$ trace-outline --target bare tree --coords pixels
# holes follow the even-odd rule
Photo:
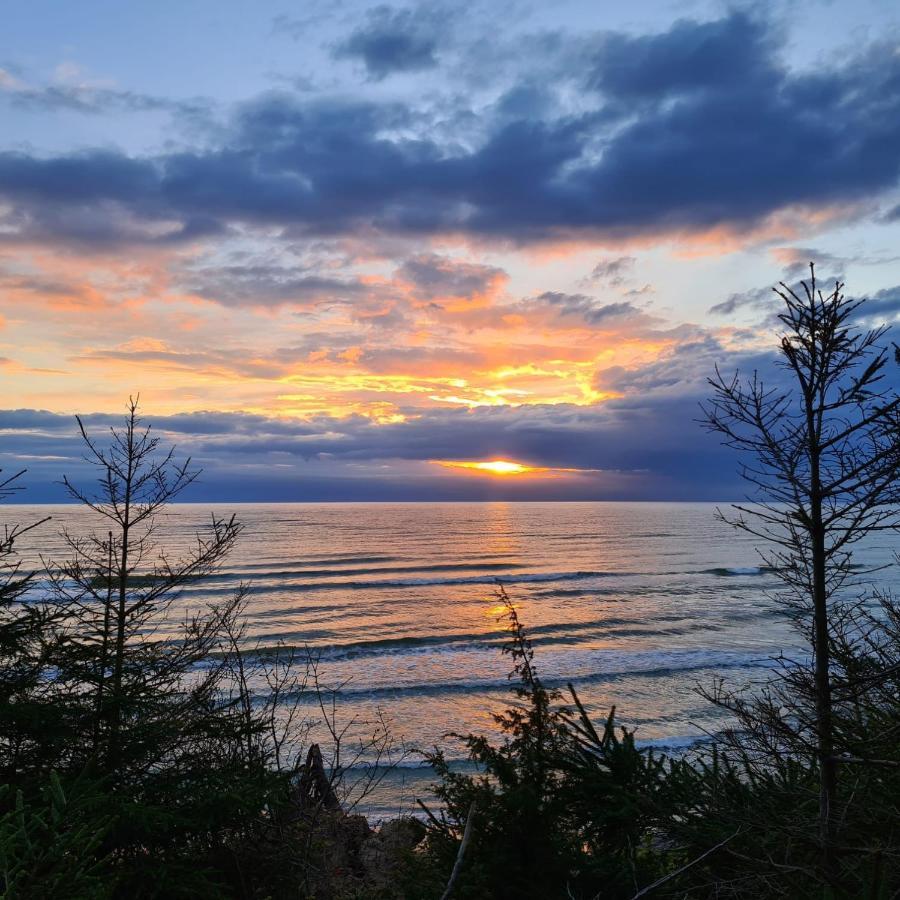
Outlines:
[[[806,747],[817,763],[819,775],[818,830],[823,872],[833,874],[836,835],[839,826],[838,795],[839,764],[849,761],[835,726],[835,675],[832,654],[836,638],[835,606],[863,573],[853,564],[854,549],[867,535],[900,528],[900,399],[884,378],[890,355],[883,345],[886,327],[859,328],[862,301],[844,298],[841,282],[826,296],[817,287],[813,264],[799,293],[783,283],[775,290],[786,306],[778,318],[786,331],[780,341],[780,363],[789,384],[767,384],[756,372],[746,381],[738,374],[725,378],[718,370],[710,383],[714,394],[703,410],[707,426],[745,456],[740,473],[751,489],[747,504],[734,504],[732,514],[720,514],[725,521],[765,542],[761,555],[783,586],[777,597],[788,606],[812,653],[811,668],[785,661],[782,675],[797,701],[784,708],[784,691],[766,691],[752,700],[716,687],[711,698],[735,712],[763,753]]]

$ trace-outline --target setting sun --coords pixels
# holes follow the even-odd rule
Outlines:
[[[437,464],[449,468],[461,468],[501,476],[518,475],[542,472],[547,470],[541,467],[533,467],[506,460],[497,460],[470,462],[439,460]]]

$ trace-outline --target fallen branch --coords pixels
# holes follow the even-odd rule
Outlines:
[[[470,805],[463,835],[458,852],[451,874],[444,892],[441,897],[441,900],[446,900],[450,897],[457,879],[461,870],[466,850],[468,846],[471,835],[471,827],[476,811],[476,805],[474,800]]]
[[[649,894],[654,890],[680,875],[731,841],[740,833],[740,829],[733,834],[673,872],[659,879],[641,890],[633,896],[632,900],[636,900]]]
[[[861,758],[846,754],[844,755],[838,755],[830,757],[831,760],[837,763],[859,764],[868,765],[894,767],[900,767],[900,761],[890,760]]]

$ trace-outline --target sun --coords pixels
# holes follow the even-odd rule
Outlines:
[[[455,468],[471,470],[491,475],[502,476],[511,476],[531,474],[547,471],[540,467],[534,467],[503,459],[484,461],[471,461],[435,460],[437,464],[449,468]]]

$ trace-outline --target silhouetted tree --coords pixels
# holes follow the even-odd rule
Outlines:
[[[708,695],[739,716],[742,749],[754,746],[763,756],[797,752],[814,754],[819,774],[818,827],[822,872],[833,881],[836,869],[839,765],[852,763],[836,720],[836,705],[855,691],[849,660],[855,653],[853,636],[837,622],[847,623],[846,608],[836,605],[855,580],[853,550],[862,539],[879,531],[897,531],[900,520],[900,399],[884,378],[890,355],[882,344],[887,327],[864,329],[857,326],[862,301],[845,299],[839,282],[827,296],[818,290],[813,264],[799,294],[783,283],[776,291],[786,306],[778,318],[786,330],[780,342],[780,363],[788,378],[788,386],[766,384],[756,372],[747,380],[718,373],[710,382],[714,394],[704,410],[707,427],[723,436],[726,444],[745,454],[741,475],[752,488],[747,504],[737,504],[725,521],[764,541],[763,559],[783,585],[779,597],[786,604],[812,651],[812,665],[784,661],[780,683],[754,699],[718,686]],[[839,672],[835,671],[834,654],[839,644],[843,656]]]
[[[34,584],[35,573],[28,569],[23,569],[16,545],[26,533],[46,522],[46,518],[28,524],[7,524],[0,533],[0,776],[14,774],[24,757],[45,753],[52,736],[43,719],[48,709],[43,700],[46,670],[48,666],[51,612],[37,597],[26,603],[25,598]],[[0,477],[0,500],[7,498],[19,490],[18,480],[25,472],[19,472],[10,477]]]
[[[99,534],[62,533],[72,558],[50,570],[56,604],[68,611],[68,651],[61,678],[77,678],[81,699],[89,703],[92,718],[90,740],[94,762],[109,774],[132,762],[123,753],[123,730],[128,729],[131,746],[142,746],[133,739],[144,728],[159,734],[158,728],[208,706],[218,686],[220,669],[214,666],[192,682],[190,691],[182,691],[184,675],[215,650],[241,610],[241,591],[179,624],[169,615],[184,587],[213,572],[241,531],[235,519],[212,518],[207,535],[197,535],[192,548],[174,557],[159,547],[156,534],[159,512],[195,480],[199,472],[190,468],[190,460],[175,462],[174,448],[161,452],[159,438],[139,421],[136,401],[131,399],[123,429],[111,429],[109,447],[103,447],[79,425],[88,460],[100,470],[97,490],[89,491],[63,478],[68,494],[107,523],[107,532]],[[174,628],[175,638],[159,639],[160,628]]]
[[[54,769],[65,784],[91,779],[104,801],[97,813],[110,823],[101,850],[116,865],[121,890],[135,897],[150,889],[146,873],[152,872],[153,891],[171,894],[210,891],[236,864],[237,836],[264,827],[265,809],[287,800],[287,773],[278,773],[272,743],[274,710],[267,703],[255,707],[251,695],[259,667],[252,661],[236,663],[240,650],[244,588],[194,611],[186,602],[182,589],[213,573],[241,531],[236,519],[212,517],[208,531],[169,551],[162,541],[160,513],[198,476],[188,460],[179,461],[139,419],[137,401],[131,400],[123,428],[111,428],[108,445],[102,445],[78,420],[87,458],[99,472],[93,491],[64,478],[70,497],[90,509],[104,525],[101,532],[62,532],[71,559],[62,563],[48,563],[43,589],[50,618],[52,676],[44,688],[62,739],[46,743],[44,758],[9,772],[17,785],[33,784],[27,802],[34,805]]]
[[[336,699],[321,686],[316,660],[287,646],[263,647],[249,638],[244,611],[246,589],[243,585],[221,600],[192,604],[184,589],[214,573],[242,530],[234,518],[212,518],[208,530],[172,544],[163,533],[165,507],[198,477],[189,460],[179,461],[139,419],[137,400],[130,400],[124,424],[102,442],[78,420],[86,458],[98,473],[93,489],[64,478],[68,495],[95,515],[103,529],[64,529],[62,536],[70,558],[62,563],[43,561],[38,576],[22,571],[13,554],[14,543],[28,528],[10,526],[0,542],[0,693],[0,790],[0,893],[4,896],[296,896],[304,883],[329,889],[333,874],[327,867],[354,824],[344,810],[372,790],[393,763],[393,744],[383,719],[338,725]],[[309,729],[302,698],[310,679],[331,739],[331,766],[326,765],[317,744],[301,753]],[[346,778],[344,770],[372,756],[376,763],[357,778]],[[354,743],[350,731],[365,724],[371,728]],[[0,494],[14,484],[0,481]]]

